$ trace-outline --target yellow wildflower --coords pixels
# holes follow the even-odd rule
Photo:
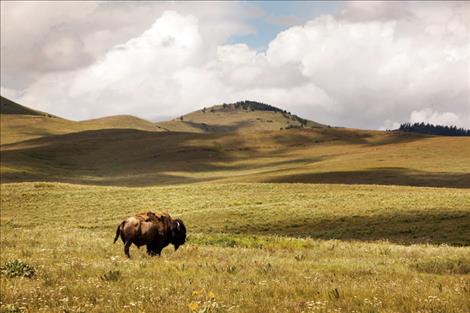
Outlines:
[[[193,310],[193,312],[197,310],[199,306],[198,303],[194,302],[192,302],[188,305],[191,310],[192,312]]]

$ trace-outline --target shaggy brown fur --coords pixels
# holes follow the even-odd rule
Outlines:
[[[161,254],[162,249],[171,243],[175,246],[176,251],[180,245],[185,244],[186,234],[186,229],[181,219],[172,219],[169,214],[160,212],[156,213],[149,211],[148,212],[136,215],[128,218],[119,224],[116,230],[115,243],[120,236],[124,244],[124,251],[126,256],[130,257],[129,250],[131,245],[134,244],[138,247],[145,245],[147,246],[147,254],[152,255]]]
[[[164,216],[170,219],[171,219],[171,217],[168,213],[164,212],[155,212],[149,211],[145,213],[141,213],[137,215],[136,216],[136,217],[141,218],[145,221],[147,222],[150,221],[162,221]]]

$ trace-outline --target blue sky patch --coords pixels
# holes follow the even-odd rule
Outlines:
[[[245,43],[252,48],[260,52],[266,50],[270,41],[274,39],[278,33],[295,25],[302,25],[309,20],[324,14],[334,14],[339,13],[343,5],[341,1],[320,1],[316,2],[310,1],[246,1],[241,3],[246,6],[247,10],[257,11],[246,21],[256,30],[253,34],[232,36],[228,44]]]

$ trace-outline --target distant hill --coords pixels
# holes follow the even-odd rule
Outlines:
[[[37,111],[21,105],[6,98],[2,96],[0,96],[0,110],[1,114],[9,114],[28,115],[45,116],[49,115],[49,114],[39,111]]]
[[[237,132],[244,131],[279,130],[295,128],[321,128],[326,126],[321,124],[305,119],[286,111],[270,105],[253,101],[241,101],[236,103],[216,105],[198,110],[169,121],[156,123],[158,126],[168,131],[206,133]]]
[[[115,115],[101,118],[93,119],[82,121],[77,122],[83,127],[89,130],[95,129],[118,128],[127,128],[140,130],[153,131],[161,131],[160,127],[157,127],[155,123],[130,115]]]
[[[201,109],[169,121],[155,123],[129,115],[118,115],[82,121],[73,121],[58,117],[48,113],[34,110],[2,97],[1,101],[1,116],[2,126],[1,143],[6,144],[51,135],[57,135],[89,130],[123,128],[150,131],[161,131],[199,133],[217,133],[263,131],[276,131],[297,128],[324,128],[324,125],[308,120],[276,107],[263,103],[251,101],[241,101],[229,104],[223,104]]]
[[[163,131],[158,127],[154,123],[129,115],[120,115],[82,121],[73,121],[58,117],[51,114],[31,109],[14,102],[1,96],[1,133],[0,140],[2,145],[46,136],[66,134],[90,130],[105,129],[132,129],[150,131]]]
[[[245,101],[235,103],[218,105],[193,112],[171,121],[156,124],[133,116],[121,115],[77,122],[28,109],[15,103],[3,106],[6,112],[1,114],[1,182],[46,181],[57,181],[86,184],[136,186],[142,185],[185,184],[200,182],[232,182],[364,184],[430,186],[439,187],[470,188],[470,138],[431,136],[398,131],[388,132],[329,127],[304,119],[278,108],[257,102]],[[19,114],[26,111],[32,114]]]

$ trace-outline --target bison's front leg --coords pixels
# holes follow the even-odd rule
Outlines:
[[[124,250],[125,254],[128,258],[130,258],[130,254],[129,252],[130,246],[133,244],[130,242],[126,242],[124,246]]]

